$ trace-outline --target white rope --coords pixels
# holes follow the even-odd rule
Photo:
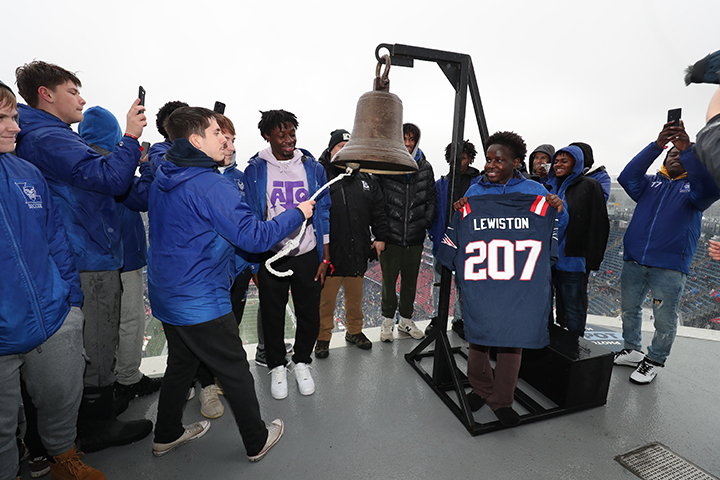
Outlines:
[[[302,223],[299,234],[294,238],[288,241],[283,248],[272,257],[266,261],[265,265],[268,271],[272,274],[279,277],[285,277],[293,275],[293,270],[289,270],[282,272],[280,272],[272,268],[271,264],[284,257],[292,250],[298,247],[301,239],[304,233],[309,219],[305,219]],[[329,187],[329,186],[347,176],[351,176],[353,169],[348,166],[345,173],[339,175],[321,187],[309,200],[315,200],[323,190]]]

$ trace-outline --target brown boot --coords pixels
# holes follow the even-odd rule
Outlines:
[[[61,454],[54,457],[55,463],[50,463],[51,476],[53,480],[106,480],[105,476],[99,471],[85,464],[81,459],[82,453],[77,453],[75,445],[73,448]]]

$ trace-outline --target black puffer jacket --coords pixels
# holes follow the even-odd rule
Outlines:
[[[426,235],[426,230],[430,229],[433,223],[437,206],[434,174],[431,166],[420,149],[418,149],[418,172],[407,175],[381,175],[377,177],[385,197],[389,229],[388,243],[393,245],[406,246],[419,245],[423,243]]]
[[[330,258],[335,272],[327,274],[333,276],[363,276],[366,270],[371,246],[370,226],[377,240],[385,242],[389,233],[382,192],[375,177],[365,173],[355,173],[350,177],[346,177],[330,186],[331,205],[330,214]],[[328,181],[343,172],[340,168],[331,165],[329,151],[326,149],[318,160],[325,167]]]

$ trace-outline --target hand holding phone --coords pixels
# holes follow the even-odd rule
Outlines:
[[[139,86],[139,90],[138,97],[140,100],[139,105],[144,106],[145,102],[145,98],[146,92],[143,86]]]

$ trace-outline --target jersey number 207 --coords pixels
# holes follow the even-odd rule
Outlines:
[[[469,281],[485,280],[489,278],[493,280],[511,280],[516,274],[515,252],[523,252],[529,250],[526,260],[518,279],[526,281],[531,280],[540,254],[542,250],[542,242],[537,240],[523,240],[513,241],[501,239],[494,239],[489,242],[481,241],[476,241],[468,243],[465,248],[465,253],[470,255],[477,251],[477,255],[466,258],[464,266],[464,280]],[[502,271],[500,267],[502,258]]]

